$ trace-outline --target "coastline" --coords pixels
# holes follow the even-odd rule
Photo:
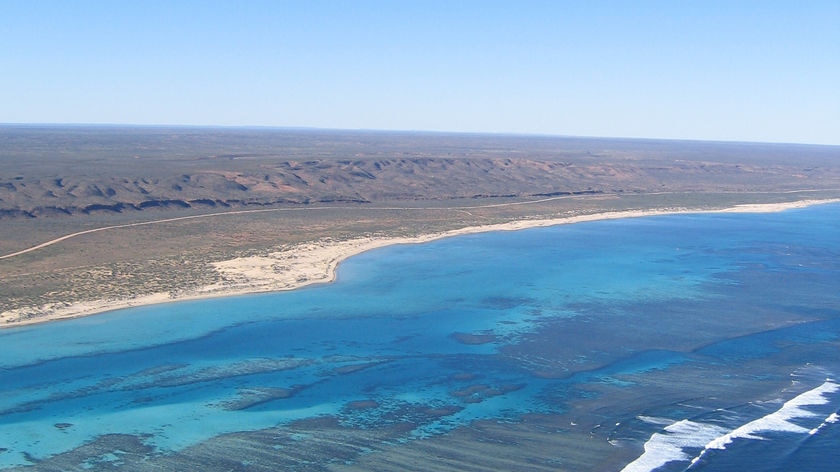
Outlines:
[[[375,249],[396,244],[418,244],[455,236],[495,231],[510,231],[602,220],[678,214],[719,213],[769,213],[821,204],[838,203],[840,199],[804,200],[782,203],[752,204],[738,205],[718,210],[674,208],[617,211],[544,219],[522,220],[505,223],[467,227],[459,229],[410,237],[367,236],[348,240],[336,240],[326,239],[282,247],[268,255],[237,258],[211,263],[223,278],[221,282],[186,291],[160,292],[127,299],[100,300],[50,304],[37,307],[19,308],[0,313],[0,329],[16,327],[93,315],[126,308],[171,302],[291,290],[315,284],[329,283],[335,280],[338,265],[347,258]]]

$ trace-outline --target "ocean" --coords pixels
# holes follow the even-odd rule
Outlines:
[[[827,204],[775,213],[713,213],[644,217],[459,236],[423,244],[389,246],[350,258],[340,265],[336,282],[287,292],[174,303],[128,309],[85,318],[0,330],[0,470],[463,470],[527,470],[624,471],[835,470],[840,451],[840,204]]]

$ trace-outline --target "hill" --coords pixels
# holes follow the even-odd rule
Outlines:
[[[659,192],[745,192],[835,188],[840,180],[840,147],[819,146],[514,136],[300,130],[90,127],[24,127],[0,126],[0,218],[23,218],[165,210],[237,208],[343,202],[362,203],[389,201],[519,198],[569,195]]]

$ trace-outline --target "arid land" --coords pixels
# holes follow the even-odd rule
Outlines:
[[[0,131],[0,327],[96,313],[122,307],[181,299],[287,289],[331,280],[338,262],[353,254],[387,244],[417,242],[466,232],[520,228],[598,218],[726,209],[749,204],[741,210],[771,210],[840,198],[840,147],[772,144],[417,133],[249,129],[1,126]]]

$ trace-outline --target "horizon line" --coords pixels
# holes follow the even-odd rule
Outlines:
[[[288,131],[302,131],[356,133],[413,134],[475,136],[516,137],[571,139],[655,141],[709,143],[786,145],[840,147],[840,143],[825,143],[782,141],[754,141],[748,140],[657,137],[623,136],[608,136],[538,133],[503,131],[464,131],[417,129],[342,128],[309,126],[271,125],[250,125],[202,124],[179,124],[163,123],[159,124],[139,123],[68,122],[0,122],[0,127],[12,127],[97,128],[144,128],[148,129],[239,130]]]

